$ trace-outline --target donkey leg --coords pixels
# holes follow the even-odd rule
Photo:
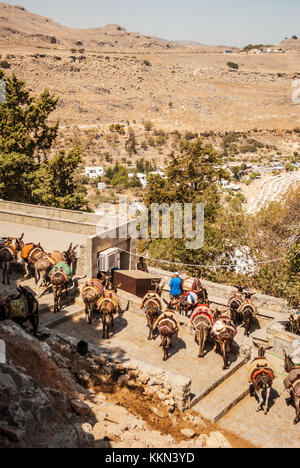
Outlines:
[[[294,397],[295,401],[296,415],[294,422],[295,426],[300,420],[300,398],[296,396]]]
[[[264,413],[266,416],[268,413],[269,406],[269,402],[271,391],[271,387],[268,387],[266,390],[265,404]]]
[[[258,397],[259,402],[256,410],[258,412],[262,410],[263,404],[263,399],[262,392],[263,394],[263,389],[261,389],[256,392]]]

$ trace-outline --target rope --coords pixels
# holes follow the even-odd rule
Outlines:
[[[227,268],[231,266],[237,266],[236,263],[228,264],[224,265],[220,264],[209,265],[201,264],[188,264],[172,261],[157,259],[152,258],[148,257],[147,260],[161,263],[165,263],[173,265],[184,266],[189,267],[213,269],[216,268]],[[281,258],[280,258],[269,260],[258,262],[253,262],[252,264],[248,263],[250,266],[262,264],[273,263],[286,259],[283,257]],[[135,254],[133,253],[117,247],[119,251],[132,255],[136,257],[140,257],[142,255],[140,254]],[[244,263],[243,267],[246,266]]]

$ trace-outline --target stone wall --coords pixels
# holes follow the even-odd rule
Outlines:
[[[253,296],[253,299],[258,308],[261,315],[273,312],[283,313],[287,312],[287,302],[282,299],[258,293]],[[234,287],[212,282],[201,278],[202,285],[208,290],[209,299],[214,303],[226,306],[229,298],[235,289]],[[156,268],[149,268],[149,271],[156,274],[157,276],[162,278],[164,284],[165,297],[168,297],[170,280],[172,276],[172,273]],[[188,278],[186,275],[182,274],[180,278]]]

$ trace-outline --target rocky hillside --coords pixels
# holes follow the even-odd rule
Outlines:
[[[191,410],[184,413],[177,407],[176,398],[170,395],[170,387],[147,374],[149,368],[142,372],[130,370],[130,366],[110,360],[94,350],[83,356],[77,352],[77,348],[70,338],[45,328],[40,330],[39,339],[34,338],[17,325],[10,321],[0,322],[0,339],[6,343],[6,364],[0,364],[0,448],[76,448],[80,447],[115,448],[144,447],[157,448],[194,447],[223,448],[249,446],[230,434],[223,434],[214,427],[208,425]]]
[[[62,26],[50,19],[28,12],[23,6],[16,6],[0,2],[0,44],[10,44],[35,47],[40,46],[47,46],[55,48],[60,47],[81,47],[98,51],[109,49],[117,50],[134,48],[144,50],[148,48],[164,49],[178,47],[174,43],[135,33],[128,32],[120,26],[114,24],[92,29],[73,29]],[[101,17],[98,22],[101,23]]]
[[[79,125],[92,126],[102,124],[135,122],[140,123],[144,120],[152,120],[155,125],[168,130],[223,131],[258,129],[294,128],[297,115],[297,103],[293,102],[292,80],[299,78],[299,49],[293,48],[281,54],[269,54],[246,55],[233,47],[231,56],[224,53],[224,47],[211,47],[170,42],[136,33],[130,33],[120,26],[112,25],[94,29],[71,29],[60,25],[51,20],[31,13],[20,7],[0,3],[0,67],[5,68],[8,75],[12,72],[25,79],[30,89],[37,94],[48,88],[59,97],[58,107],[52,119],[59,119],[62,125]],[[238,65],[238,70],[228,67],[229,61]],[[297,40],[290,40],[292,45],[296,45]]]

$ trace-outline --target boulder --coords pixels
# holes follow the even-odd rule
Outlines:
[[[188,438],[192,438],[196,435],[194,430],[189,428],[185,428],[180,431],[184,436]]]
[[[232,448],[230,444],[226,438],[220,432],[216,431],[210,433],[208,439],[207,437],[206,446],[208,448]]]
[[[91,410],[90,406],[83,402],[79,400],[72,400],[71,403],[71,405],[76,414],[80,415],[81,416],[88,416],[91,414]]]

